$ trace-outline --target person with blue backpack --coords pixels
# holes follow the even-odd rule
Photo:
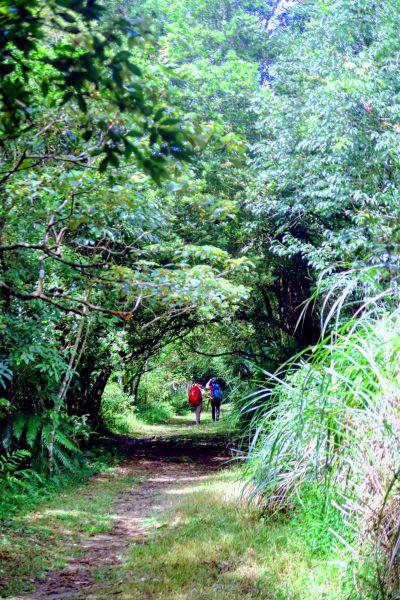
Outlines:
[[[211,378],[206,386],[210,394],[210,398],[212,413],[212,422],[219,421],[220,415],[220,407],[222,400],[222,392],[221,387],[218,383],[215,378]]]

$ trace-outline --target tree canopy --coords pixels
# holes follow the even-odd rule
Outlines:
[[[396,342],[381,331],[397,327],[399,288],[399,51],[400,1],[392,0],[305,0],[301,2],[180,0],[3,0],[0,7],[0,317],[0,417],[3,453],[29,448],[31,466],[50,474],[69,466],[82,438],[102,428],[102,397],[108,382],[118,380],[132,407],[138,406],[153,384],[155,402],[171,380],[171,389],[183,389],[194,378],[220,377],[239,411],[262,373],[276,373],[266,381],[266,395],[251,417],[241,412],[241,423],[247,436],[254,436],[252,477],[272,494],[277,482],[265,466],[266,457],[278,452],[271,423],[299,419],[283,382],[304,394],[305,381],[328,398],[324,381],[338,371],[329,356],[343,357],[344,347],[360,348],[362,331],[392,347],[392,356],[399,356]],[[327,456],[336,451],[344,434],[339,425],[332,447],[329,434],[332,421],[325,416]],[[282,451],[280,473],[283,478],[299,459]],[[397,379],[392,361],[380,354],[372,362],[390,362],[390,381]],[[342,364],[359,383],[365,370],[353,371],[348,361]],[[352,395],[345,410],[354,409],[358,402]]]

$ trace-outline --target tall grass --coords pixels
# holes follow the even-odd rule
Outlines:
[[[247,406],[252,413],[252,438],[248,460],[248,481],[252,496],[265,503],[270,510],[278,510],[295,502],[304,485],[315,482],[324,487],[326,500],[341,513],[348,529],[348,537],[332,528],[331,533],[353,550],[356,559],[373,558],[376,564],[376,588],[373,598],[389,598],[392,590],[399,588],[400,517],[400,309],[382,301],[382,294],[359,304],[355,315],[340,327],[338,318],[334,330],[308,354],[299,355],[287,364],[281,374],[269,375],[268,388],[256,393]],[[329,311],[330,319],[335,311]]]

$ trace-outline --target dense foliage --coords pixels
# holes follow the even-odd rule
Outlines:
[[[23,438],[36,455],[40,448],[51,472],[58,457],[64,465],[69,461],[63,450],[73,451],[77,448],[68,435],[77,427],[76,417],[84,428],[88,416],[92,425],[98,424],[101,395],[114,366],[146,360],[146,353],[153,352],[197,321],[210,318],[246,296],[246,288],[235,280],[236,270],[248,268],[242,258],[231,259],[228,253],[210,244],[185,243],[174,229],[175,213],[174,198],[167,192],[175,183],[160,184],[163,178],[175,179],[185,173],[183,164],[213,133],[174,108],[168,92],[172,72],[159,61],[157,42],[144,21],[111,16],[95,3],[63,2],[49,6],[45,3],[6,3],[1,16],[6,37],[3,82],[2,192],[1,225],[2,358],[1,381],[3,391],[4,447],[9,451]],[[21,22],[28,28],[21,39]]]
[[[181,410],[189,381],[218,376],[238,411],[247,403],[240,420],[250,445],[249,472],[254,495],[270,508],[288,507],[309,484],[320,486],[357,532],[355,552],[375,547],[379,570],[378,582],[381,595],[396,586],[398,549],[399,229],[399,0],[311,0],[283,2],[184,0],[108,0],[3,0],[0,7],[0,272],[0,422],[2,430],[1,475],[7,485],[16,485],[27,466],[47,474],[73,465],[92,430],[106,425],[120,431],[139,414],[151,422]],[[250,402],[244,398],[262,372],[262,389]]]
[[[398,48],[399,2],[386,2],[378,12],[374,2],[307,2],[294,9],[287,28],[271,35],[267,82],[255,101],[254,109],[259,116],[260,140],[253,148],[254,179],[250,184],[249,208],[254,217],[255,238],[267,238],[272,254],[307,265],[308,275],[314,283],[312,310],[319,306],[324,338],[313,348],[312,356],[302,353],[269,378],[267,387],[255,395],[248,407],[252,416],[249,473],[254,495],[261,493],[269,509],[287,507],[311,480],[324,488],[327,499],[342,514],[348,533],[331,531],[359,557],[376,565],[377,575],[367,587],[358,576],[360,597],[392,597],[398,587],[398,453],[399,347],[398,343],[399,253],[398,75],[395,64]]]

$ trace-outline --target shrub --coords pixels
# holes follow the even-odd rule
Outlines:
[[[167,403],[161,403],[159,404],[152,404],[141,406],[138,410],[138,415],[141,420],[148,424],[154,424],[161,423],[173,417],[176,413],[174,407]]]
[[[378,569],[377,584],[384,590],[394,589],[399,583],[398,551],[400,546],[399,527],[400,501],[399,469],[400,457],[400,313],[398,309],[391,312],[375,305],[355,320],[349,322],[315,347],[308,362],[298,356],[286,366],[284,376],[273,374],[271,386],[255,394],[247,407],[254,415],[252,426],[254,434],[249,453],[248,475],[253,497],[261,498],[268,508],[276,510],[292,502],[303,487],[311,482],[323,483],[327,499],[346,519],[350,539],[357,531],[357,542],[353,544],[354,554],[374,552]],[[330,531],[348,545],[350,541],[332,527]]]
[[[118,434],[130,434],[141,429],[141,424],[138,418],[132,403],[132,397],[123,392],[119,384],[115,382],[107,384],[103,394],[101,408],[101,417],[105,426],[110,432]]]

